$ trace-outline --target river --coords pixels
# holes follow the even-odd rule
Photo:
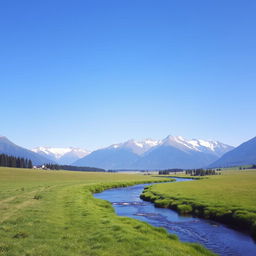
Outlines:
[[[150,202],[143,201],[140,196],[145,186],[150,184],[142,184],[133,186],[106,190],[100,193],[94,194],[95,198],[107,200],[112,203],[117,215],[121,216],[125,216],[144,221],[154,226],[166,228],[169,232],[178,236],[181,241],[199,243],[219,255],[224,256],[256,256],[256,242],[248,235],[243,233],[229,228],[222,224],[212,221],[189,216],[181,216],[175,211],[169,209],[157,208]],[[190,179],[175,178],[177,182],[197,182]]]

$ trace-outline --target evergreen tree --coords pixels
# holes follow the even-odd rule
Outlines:
[[[31,168],[29,169],[33,168],[32,162],[29,158],[28,163],[28,168]]]
[[[27,168],[32,168],[32,161],[29,159],[21,158],[19,157],[9,156],[5,154],[0,154],[0,166],[6,167]]]

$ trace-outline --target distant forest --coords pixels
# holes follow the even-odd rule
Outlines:
[[[31,168],[33,167],[32,162],[30,159],[23,158],[11,156],[4,154],[0,154],[0,166],[5,167],[25,168]]]
[[[213,175],[217,175],[221,173],[219,172],[214,171],[216,170],[206,169],[207,170],[201,169],[194,169],[192,170],[187,170],[184,172],[188,175],[195,176],[200,176]],[[220,169],[217,170],[220,171]]]
[[[188,170],[185,170],[185,172],[187,174],[185,175],[197,176],[214,175],[221,174],[213,170],[209,169],[203,170],[205,169],[192,169]],[[183,169],[168,169],[166,170],[162,170],[157,173],[160,175],[168,175],[173,173],[182,172],[184,171]],[[217,169],[217,171],[219,171],[222,169]]]
[[[165,170],[161,170],[157,173],[160,175],[169,175],[171,173],[182,172],[185,170],[181,169],[167,169]]]
[[[47,169],[54,170],[64,170],[79,171],[96,172],[105,172],[105,170],[100,168],[90,167],[83,167],[67,165],[50,164],[46,164],[45,166]]]

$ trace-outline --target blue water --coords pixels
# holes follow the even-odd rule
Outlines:
[[[143,190],[145,185],[150,185],[148,184],[142,184],[123,188],[110,189],[94,195],[97,198],[107,200],[111,202],[116,212],[120,216],[125,216],[144,221],[154,226],[163,227],[173,234],[177,235],[181,241],[200,243],[214,252],[222,256],[256,256],[256,242],[248,235],[229,228],[222,224],[216,222],[193,217],[181,216],[176,212],[170,209],[156,208],[152,203],[141,200],[139,197]],[[197,182],[186,179],[176,178],[176,182]]]

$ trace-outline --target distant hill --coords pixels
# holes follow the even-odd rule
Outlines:
[[[93,166],[106,169],[157,169],[180,168],[196,168],[205,167],[215,161],[225,153],[234,148],[233,147],[216,141],[196,140],[198,139],[188,140],[180,136],[168,136],[168,137],[160,141],[148,139],[140,142],[132,140],[117,144],[115,144],[103,149],[97,150],[73,163],[74,165],[83,166]]]
[[[50,160],[62,165],[67,165],[71,164],[77,160],[89,154],[90,152],[87,150],[78,148],[70,147],[63,148],[51,147],[36,147],[38,148],[33,148],[32,151],[41,155]]]
[[[210,168],[221,167],[230,167],[234,166],[247,165],[256,164],[256,136],[248,141],[241,144],[241,145],[225,154],[219,159],[213,163],[209,165]]]
[[[20,157],[24,158],[29,159],[33,162],[33,165],[39,165],[51,162],[54,162],[36,153],[24,148],[17,145],[12,142],[7,138],[3,136],[0,136],[0,153],[5,154],[11,156]]]

